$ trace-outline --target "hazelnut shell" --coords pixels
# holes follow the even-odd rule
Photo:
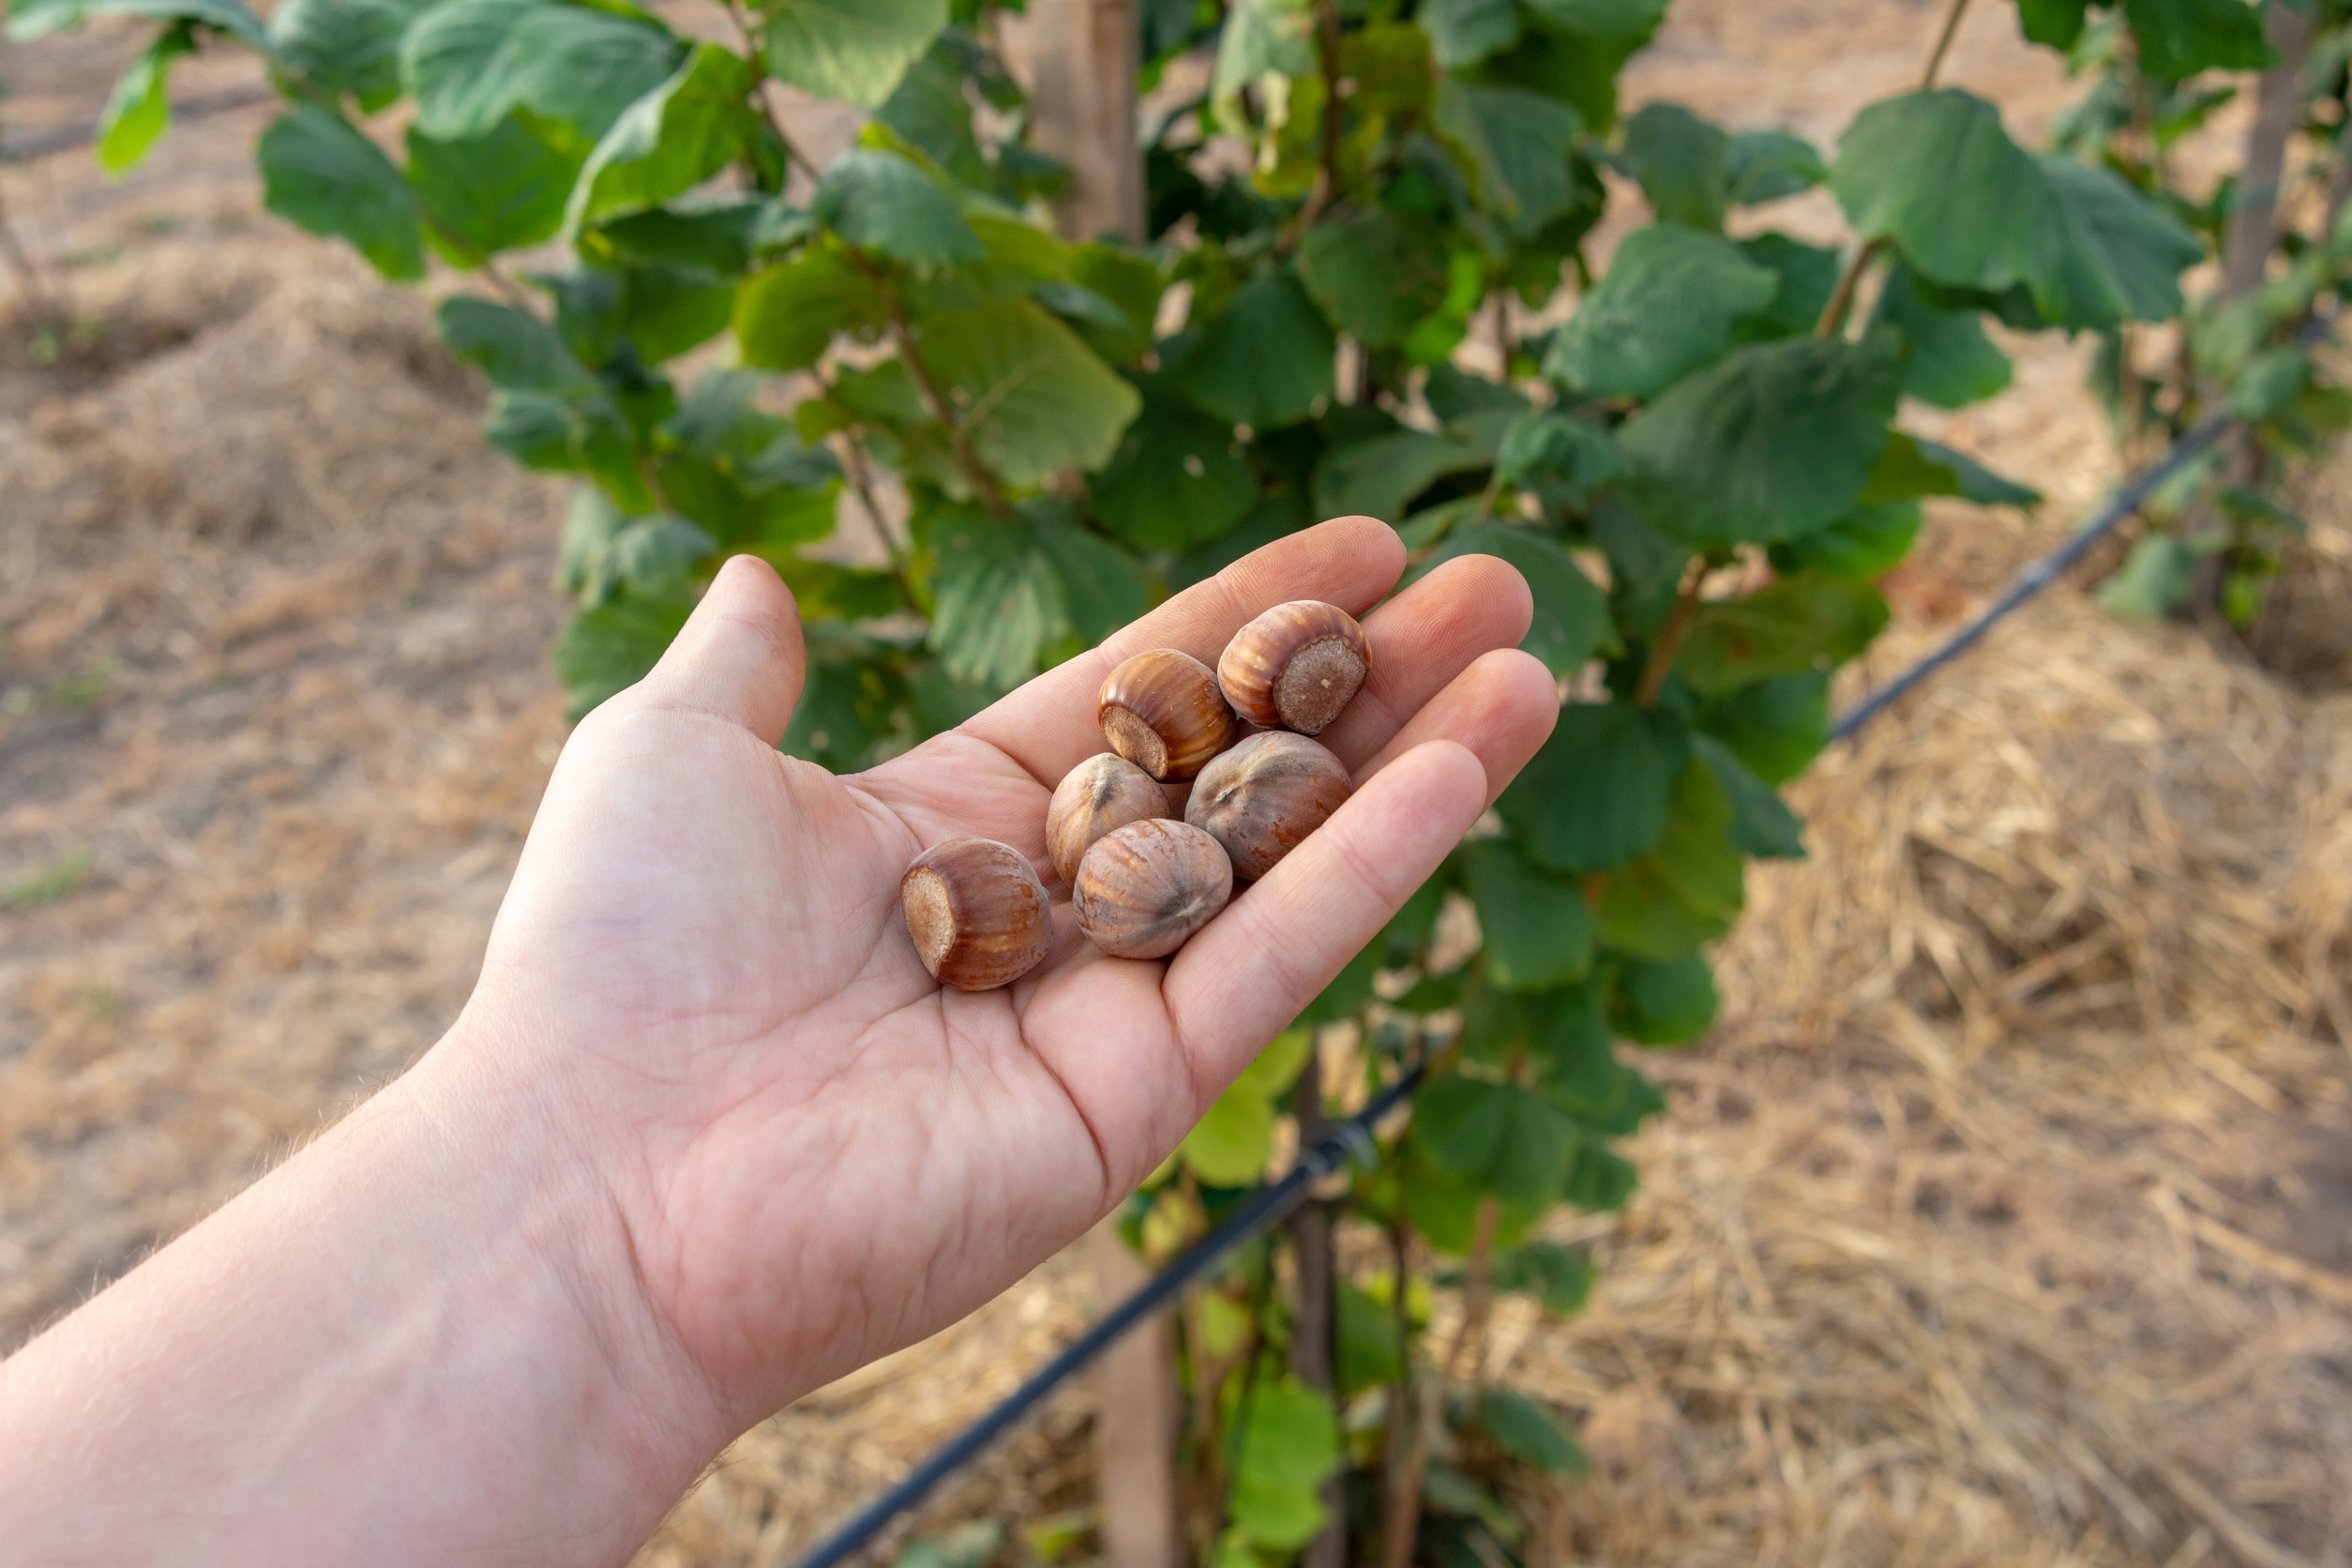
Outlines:
[[[1072,881],[1086,852],[1104,835],[1135,822],[1171,816],[1166,790],[1140,768],[1115,754],[1106,751],[1086,760],[1066,775],[1052,795],[1046,830],[1048,855],[1064,882]]]
[[[1227,851],[1238,878],[1248,882],[1262,877],[1346,801],[1353,790],[1347,769],[1330,750],[1301,734],[1271,731],[1252,735],[1211,761],[1197,779],[1185,811],[1185,821],[1208,833]]]
[[[1233,888],[1232,866],[1217,841],[1200,829],[1174,820],[1155,819],[1135,822],[1106,835],[1087,852],[1074,882],[1073,906],[1080,928],[1095,945],[1114,957],[1157,959],[1174,951],[1227,905]]]
[[[1098,699],[1098,720],[1113,750],[1162,782],[1189,780],[1213,757],[1230,745],[1239,732],[1239,724],[1220,689],[1216,676],[1206,665],[1179,650],[1164,649],[1138,654],[1119,665],[1105,681]]]
[[[1033,969],[1050,951],[1053,936],[1048,896],[1028,857],[1006,844],[976,837],[948,840],[918,854],[901,876],[901,904],[910,935],[925,968],[942,984],[963,990],[986,990],[1008,984]]]
[[[1360,689],[1371,668],[1371,652],[1361,625],[1344,611],[1321,601],[1303,600],[1277,605],[1259,615],[1234,636],[1222,655],[1216,675],[1230,706],[1254,724],[1314,735],[1336,718]]]

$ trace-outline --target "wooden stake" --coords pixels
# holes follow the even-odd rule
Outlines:
[[[1074,187],[1054,204],[1064,237],[1089,241],[1108,234],[1136,245],[1144,239],[1144,188],[1137,128],[1137,86],[1140,65],[1136,0],[1031,0],[1034,79],[1031,93],[1033,144],[1070,168]]]
[[[1100,1357],[1094,1371],[1096,1487],[1104,1562],[1110,1568],[1184,1568],[1183,1531],[1176,1488],[1176,1444],[1180,1417],[1170,1319],[1164,1312],[1141,1323]],[[1150,1274],[1119,1235],[1115,1216],[1100,1222],[1086,1239],[1086,1256],[1093,1275],[1097,1310],[1107,1308],[1139,1289]]]

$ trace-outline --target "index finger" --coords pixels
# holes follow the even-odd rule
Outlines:
[[[1162,648],[1180,649],[1212,666],[1240,627],[1274,605],[1298,599],[1320,599],[1361,616],[1394,586],[1406,565],[1406,550],[1394,530],[1372,517],[1345,517],[1290,535],[1253,552],[1111,636],[1096,649],[1075,657],[1020,687],[963,725],[962,731],[999,748],[1050,790],[1078,762],[1107,748],[1097,720],[1097,694],[1112,669],[1137,653]]]

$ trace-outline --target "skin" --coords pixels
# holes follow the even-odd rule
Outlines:
[[[1314,836],[1168,961],[1112,960],[1084,944],[1061,904],[1054,956],[1014,987],[974,996],[939,989],[920,968],[896,911],[898,875],[918,849],[961,834],[1003,839],[1042,863],[1050,787],[1101,745],[1093,692],[1119,658],[1169,645],[1213,662],[1233,630],[1274,602],[1317,596],[1363,615],[1395,586],[1405,551],[1384,524],[1345,518],[1264,549],[947,734],[848,779],[776,753],[806,670],[794,605],[772,569],[747,557],[729,563],[658,669],[581,723],[561,758],[492,934],[478,987],[455,1026],[415,1067],[234,1200],[0,1365],[0,1536],[16,1563],[621,1563],[732,1437],[805,1392],[954,1321],[1077,1237],[1153,1169],[1220,1092],[1414,890],[1547,735],[1558,708],[1550,675],[1520,652],[1530,599],[1515,571],[1490,557],[1455,559],[1369,615],[1376,675],[1323,740],[1354,770],[1358,792]]]

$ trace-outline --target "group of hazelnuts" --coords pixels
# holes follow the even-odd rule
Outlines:
[[[1117,957],[1155,958],[1170,955],[1229,903],[1235,882],[1262,878],[1350,795],[1349,770],[1315,739],[1353,700],[1371,669],[1371,652],[1360,624],[1334,605],[1303,599],[1276,606],[1247,624],[1228,644],[1214,671],[1184,652],[1166,648],[1138,654],[1114,668],[1098,694],[1098,721],[1110,748],[1075,767],[1054,791],[1045,828],[1049,856],[1069,886],[1078,926],[1093,945]],[[925,968],[943,985],[976,992],[1012,983],[1046,958],[1053,935],[1048,894],[1027,855],[997,840],[963,837],[923,851],[904,872],[899,892],[909,932]],[[1167,785],[1192,783],[1182,820],[1174,819]]]

